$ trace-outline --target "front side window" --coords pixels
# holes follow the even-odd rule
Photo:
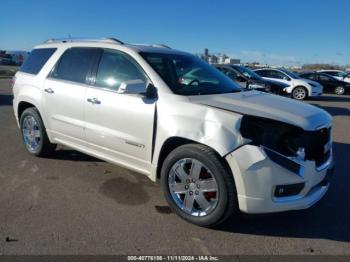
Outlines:
[[[296,74],[287,70],[283,70],[284,73],[293,79],[300,79],[300,77]]]
[[[302,75],[302,77],[312,80],[317,80],[317,75],[315,74],[304,74],[306,75]]]
[[[95,58],[98,51],[98,49],[94,48],[77,48],[72,48],[67,50],[62,56],[59,61],[56,65],[50,76],[52,78],[65,80],[75,82],[82,83],[86,84],[87,82],[88,84],[87,77],[93,64]]]
[[[285,79],[289,77],[285,74],[279,71],[273,70],[270,71],[270,76],[271,78],[280,79]]]
[[[257,80],[261,80],[261,77],[255,72],[245,67],[241,66],[238,66],[234,68],[239,71],[239,72],[245,76],[250,79]]]
[[[332,78],[325,75],[321,75],[319,76],[321,81],[332,81]]]
[[[147,79],[141,68],[132,58],[125,54],[121,52],[112,50],[104,50],[103,54],[101,58],[98,70],[96,76],[96,80],[95,85],[99,87],[105,88],[117,91],[121,83],[126,81],[135,80],[142,80],[146,83]]]
[[[192,55],[180,54],[158,53],[152,53],[144,52],[140,53],[143,57],[160,76],[163,80],[175,94],[188,96],[193,95],[198,95],[217,94],[237,92],[243,90],[229,78],[219,71],[202,60]]]
[[[236,81],[237,80],[238,74],[233,70],[228,69],[224,67],[219,67],[218,69],[231,79]]]
[[[38,74],[42,68],[48,60],[53,54],[56,50],[56,48],[42,48],[38,49],[33,49],[29,56],[26,60],[21,67],[19,71],[31,74]]]

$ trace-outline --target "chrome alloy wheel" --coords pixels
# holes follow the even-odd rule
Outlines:
[[[22,132],[24,140],[24,142],[27,148],[30,152],[36,152],[40,146],[41,140],[41,133],[40,128],[37,122],[33,116],[29,115],[23,119],[22,130]]]
[[[306,96],[306,90],[303,88],[298,88],[292,93],[294,94],[294,98],[299,100],[303,100]]]
[[[177,161],[170,170],[168,176],[168,184],[171,195],[176,205],[186,213],[193,216],[205,216],[211,213],[215,208],[217,204],[219,195],[218,186],[216,181],[210,170],[205,165],[199,161],[191,158],[185,158]]]
[[[336,87],[335,90],[335,94],[339,95],[343,95],[345,92],[345,88],[342,86],[338,86],[340,87]]]

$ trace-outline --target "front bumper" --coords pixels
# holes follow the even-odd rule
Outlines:
[[[302,173],[296,174],[273,161],[268,157],[262,147],[251,145],[245,145],[225,157],[232,171],[235,181],[239,206],[240,210],[246,213],[268,213],[292,210],[305,209],[311,206],[317,202],[324,196],[327,191],[329,186],[328,177],[333,169],[333,160],[331,155],[329,160],[320,168],[316,168],[314,161],[301,161],[302,169]],[[280,197],[275,197],[275,190],[277,186],[282,185],[298,184],[299,183],[304,183],[303,189],[296,195]]]
[[[322,94],[322,92],[317,91],[313,91],[310,95],[310,97],[315,97],[323,95]]]

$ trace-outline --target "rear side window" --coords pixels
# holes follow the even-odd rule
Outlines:
[[[29,56],[21,67],[19,71],[31,74],[38,74],[42,68],[48,60],[56,50],[56,48],[44,48],[40,49],[33,49]]]
[[[70,48],[63,54],[50,75],[51,78],[60,79],[74,82],[83,83],[87,83],[87,76],[89,73],[97,54],[98,50],[95,48]]]

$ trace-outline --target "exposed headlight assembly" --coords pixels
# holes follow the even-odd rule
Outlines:
[[[252,144],[265,147],[287,157],[292,157],[299,160],[311,160],[316,162],[316,166],[319,166],[327,160],[331,151],[331,147],[328,146],[331,140],[331,128],[329,127],[313,131],[306,131],[299,127],[282,122],[265,118],[246,115],[242,117],[240,131],[242,136],[247,139],[251,140]]]
[[[240,131],[243,137],[252,140],[252,144],[259,145],[269,148],[277,152],[286,156],[296,156],[296,152],[300,148],[293,144],[293,139],[303,133],[303,129],[289,124],[278,121],[260,117],[246,115],[242,118]]]

